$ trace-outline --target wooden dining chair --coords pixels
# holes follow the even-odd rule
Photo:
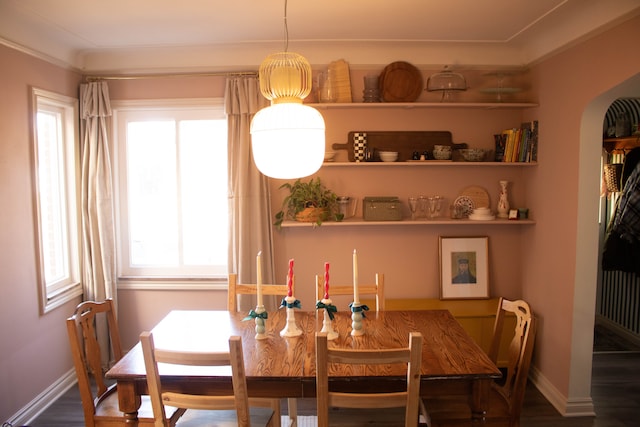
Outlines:
[[[536,321],[528,303],[521,300],[511,301],[500,297],[497,311],[492,340],[488,354],[492,361],[503,369],[503,378],[491,384],[489,410],[486,416],[486,425],[495,426],[520,427],[520,418],[536,333]],[[468,400],[450,396],[438,396],[431,398],[427,398],[422,401],[429,415],[432,427],[458,425],[465,420],[470,420],[471,416]],[[505,318],[509,315],[515,315],[515,329],[508,334],[513,338],[505,340],[504,331]],[[502,342],[508,342],[506,366],[501,367],[498,358]]]
[[[257,295],[257,284],[241,284],[237,283],[237,274],[231,272],[228,276],[228,302],[227,307],[228,311],[234,312],[238,311],[238,295]],[[288,290],[287,285],[267,284],[263,284],[262,289],[263,295],[278,296],[286,297]],[[281,414],[280,399],[255,399],[255,404],[271,407],[277,415],[277,419],[280,420]],[[297,400],[294,398],[287,399],[288,410],[288,414],[290,422],[289,427],[297,427]],[[278,427],[280,427],[280,424],[274,424]]]
[[[66,321],[72,356],[76,373],[86,427],[111,427],[125,424],[124,414],[119,410],[117,388],[115,384],[109,386],[104,376],[106,369],[101,360],[102,349],[105,353],[111,352],[115,361],[121,359],[123,355],[118,327],[114,309],[114,303],[110,298],[102,302],[86,301],[78,305],[73,315]],[[154,424],[153,412],[149,398],[144,396],[138,413],[139,419],[139,424],[150,426]],[[96,332],[96,319],[106,322],[108,330],[110,350],[101,348]],[[184,409],[168,408],[166,415],[169,425],[173,426],[184,412]]]
[[[423,339],[422,334],[415,332],[410,333],[408,347],[389,349],[376,349],[360,350],[337,348],[329,348],[326,332],[318,332],[316,336],[316,388],[318,427],[329,427],[329,407],[350,408],[396,408],[405,407],[404,425],[414,427],[418,425],[420,406],[420,373],[422,358],[422,349]],[[407,379],[406,390],[392,393],[376,393],[374,389],[367,392],[344,392],[330,391],[331,369],[332,364],[352,365],[375,364],[396,364],[399,363],[407,364]],[[400,421],[397,425],[403,425]]]
[[[166,417],[166,405],[187,409],[187,414],[180,420],[179,427],[192,427],[210,425],[221,427],[230,427],[273,426],[274,413],[271,409],[250,407],[245,372],[242,342],[240,336],[230,336],[229,341],[229,351],[217,352],[199,352],[161,349],[155,347],[152,332],[143,332],[140,336],[146,372],[148,389],[155,418],[155,427],[166,427],[171,425]],[[232,387],[226,395],[191,394],[183,392],[173,392],[165,389],[163,379],[159,374],[158,363],[193,366],[230,366],[232,374]]]
[[[375,283],[371,284],[358,284],[358,290],[359,296],[367,295],[371,296],[375,296],[376,307],[376,311],[384,311],[385,307],[384,286],[384,273],[375,273]],[[353,295],[354,291],[353,284],[345,285],[339,285],[330,284],[330,297],[336,296]],[[324,297],[324,276],[320,275],[316,275],[317,293],[317,299],[320,300]]]

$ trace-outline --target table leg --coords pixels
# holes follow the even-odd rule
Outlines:
[[[473,425],[484,425],[486,420],[486,415],[489,407],[491,379],[478,379],[473,381],[472,386],[472,393],[470,401],[470,404],[472,416],[472,421]]]
[[[124,413],[125,425],[134,427],[138,425],[138,410],[141,404],[141,396],[137,394],[134,382],[122,381],[118,381],[117,385],[117,389],[119,405],[120,410]]]

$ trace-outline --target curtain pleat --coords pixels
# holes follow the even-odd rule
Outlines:
[[[227,79],[225,93],[225,109],[228,121],[228,133],[229,209],[230,215],[229,228],[229,271],[238,274],[238,283],[255,283],[257,279],[256,268],[256,254],[262,251],[263,283],[275,283],[273,253],[270,198],[268,179],[258,171],[252,157],[250,128],[251,120],[256,112],[267,105],[266,99],[260,94],[258,77],[250,76],[232,76]],[[240,298],[240,310],[246,310],[255,307],[255,298]],[[275,310],[276,298],[264,298],[267,310]]]
[[[111,111],[107,82],[93,82],[80,85],[80,97],[82,125],[82,141],[81,145],[82,155],[82,215],[84,300],[102,301],[112,297],[116,302],[116,290],[117,284],[114,215],[114,201],[112,187],[112,174],[108,140]],[[109,365],[110,355],[107,327],[105,319],[100,319],[96,326],[101,347],[103,364]]]

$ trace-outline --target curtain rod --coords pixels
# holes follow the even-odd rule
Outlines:
[[[224,76],[257,76],[259,72],[253,71],[241,71],[237,72],[218,72],[196,73],[159,74],[126,75],[102,76],[85,76],[85,82],[92,82],[104,80],[129,80],[142,79],[165,78],[192,77],[201,77]]]

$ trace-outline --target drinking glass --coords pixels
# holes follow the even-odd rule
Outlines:
[[[440,216],[440,214],[442,203],[442,197],[440,196],[432,196],[428,198],[429,210],[429,217],[432,219],[436,218]]]
[[[411,219],[414,220],[416,219],[416,214],[418,206],[418,198],[413,196],[412,196],[408,198],[410,210],[411,212]]]
[[[428,202],[428,197],[423,195],[420,195],[418,200],[419,206],[419,217],[427,217],[428,210],[428,206],[429,200]]]

